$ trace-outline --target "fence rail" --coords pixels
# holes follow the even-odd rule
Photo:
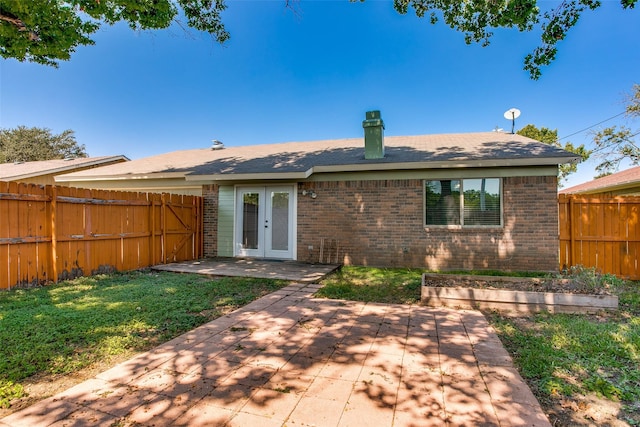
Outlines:
[[[637,262],[640,251],[640,197],[599,197],[567,195],[560,194],[559,202],[560,268],[578,265],[593,267],[604,273],[610,273],[634,280],[640,280],[640,267]]]
[[[114,270],[123,271],[136,269],[162,263],[198,259],[203,255],[203,203],[201,197],[193,196],[80,189],[76,188],[0,182],[0,289],[8,289],[17,286],[27,286]]]

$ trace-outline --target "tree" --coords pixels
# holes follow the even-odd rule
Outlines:
[[[601,1],[593,0],[562,0],[554,9],[543,11],[539,9],[536,0],[504,0],[482,1],[440,0],[394,0],[394,7],[400,14],[407,14],[409,7],[414,9],[416,15],[421,18],[428,14],[433,25],[441,19],[451,28],[464,33],[467,45],[474,42],[487,46],[493,34],[492,30],[498,28],[516,28],[521,31],[530,31],[540,25],[541,32],[541,44],[525,57],[524,69],[529,72],[531,78],[535,80],[541,76],[541,67],[548,65],[556,58],[558,42],[564,39],[569,31],[578,21],[580,17],[587,9],[594,10],[601,6]],[[633,9],[638,0],[619,0],[623,9]]]
[[[223,43],[230,37],[221,20],[221,13],[227,8],[224,0],[0,0],[0,53],[3,57],[55,66],[62,60],[68,60],[78,46],[95,44],[90,37],[99,27],[101,23],[113,24],[124,20],[132,29],[156,29],[167,28],[182,13],[187,19],[188,26],[211,34],[216,41]],[[586,10],[594,10],[601,6],[601,0],[563,0],[552,10],[540,11],[537,0],[502,0],[480,1],[445,0],[394,0],[394,10],[406,15],[411,7],[419,18],[427,16],[433,24],[441,20],[452,29],[464,33],[466,43],[480,42],[483,46],[488,45],[495,28],[516,28],[520,31],[532,31],[539,26],[541,31],[541,44],[531,53],[525,57],[524,68],[534,80],[541,76],[541,67],[548,65],[556,58],[558,41],[562,41]],[[619,0],[623,9],[633,9],[638,0]],[[285,7],[290,7],[301,0],[284,0]]]
[[[640,164],[640,147],[634,138],[640,134],[640,130],[633,130],[625,126],[612,126],[604,129],[595,133],[593,139],[595,144],[597,155],[602,161],[596,168],[598,175],[596,178],[611,174],[616,171],[623,160],[627,159],[634,165]],[[627,98],[627,105],[625,109],[625,113],[627,117],[632,118],[640,117],[640,83],[633,86],[632,92]]]
[[[552,130],[544,127],[538,128],[531,124],[530,123],[515,133],[523,136],[531,138],[536,140],[565,150],[579,155],[582,159],[584,161],[588,159],[591,153],[591,151],[585,149],[584,144],[576,147],[570,142],[566,142],[563,146],[558,140],[557,129]],[[569,174],[576,172],[577,168],[576,164],[571,163],[559,165],[558,183],[561,187],[563,182]]]
[[[224,0],[57,0],[0,0],[0,55],[5,58],[14,58],[20,61],[27,61],[57,67],[60,60],[68,60],[78,46],[95,44],[90,36],[99,29],[101,23],[114,24],[124,20],[133,30],[160,29],[169,27],[176,19],[180,8],[190,27],[210,33],[218,42],[224,42],[229,36],[222,23],[220,14],[226,7]]]
[[[30,128],[23,126],[19,126],[14,129],[0,129],[0,163],[20,162],[72,158],[82,158],[87,157],[84,145],[79,145],[76,141],[73,130],[66,130],[58,135],[53,135],[50,129],[34,127]]]

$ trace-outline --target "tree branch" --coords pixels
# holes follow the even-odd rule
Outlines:
[[[36,32],[29,30],[23,21],[16,17],[10,16],[0,13],[0,21],[4,21],[9,23],[15,26],[19,31],[24,32],[29,32],[29,39],[32,41],[37,41],[40,39]]]

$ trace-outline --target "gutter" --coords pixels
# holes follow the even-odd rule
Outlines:
[[[159,173],[137,174],[111,175],[96,175],[86,176],[60,175],[55,177],[56,182],[67,182],[90,181],[138,180],[153,179],[169,179],[184,178],[188,172],[171,172],[167,173]]]

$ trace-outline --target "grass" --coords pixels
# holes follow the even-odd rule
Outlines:
[[[640,288],[637,282],[617,286],[616,291],[620,300],[619,311],[594,315],[578,315],[541,313],[522,319],[505,317],[495,313],[486,313],[508,351],[513,355],[514,362],[543,405],[568,397],[593,394],[599,397],[622,403],[622,412],[619,417],[631,425],[640,425],[640,350]]]
[[[323,281],[324,287],[317,292],[316,296],[328,298],[391,303],[413,304],[420,301],[420,289],[422,282],[422,273],[426,271],[422,269],[392,268],[381,268],[350,266],[345,266]],[[457,274],[506,275],[503,271],[448,271],[443,273]],[[549,273],[524,272],[514,273],[519,277],[541,277]]]
[[[533,316],[531,324],[523,327],[521,322],[494,314],[491,319],[504,343],[513,355],[524,377],[528,378],[544,395],[553,396],[593,392],[608,399],[635,402],[640,401],[640,371],[636,368],[640,362],[640,317],[630,318],[618,316],[604,320],[595,319],[591,316],[558,314],[554,315],[545,313]]]
[[[372,301],[386,303],[398,303],[409,304],[418,302],[420,299],[421,275],[424,270],[416,269],[380,268],[345,266],[321,282],[325,285],[315,295],[319,297],[360,301]]]
[[[570,273],[574,279],[588,283],[592,288],[605,287],[619,296],[619,311],[596,315],[543,313],[519,318],[504,317],[494,311],[485,313],[513,358],[515,364],[543,405],[547,408],[565,398],[594,394],[602,398],[621,402],[623,410],[619,417],[632,425],[640,425],[640,329],[640,282],[625,282],[610,275],[599,276],[587,269],[578,269]],[[316,294],[323,297],[364,301],[394,303],[414,303],[420,300],[421,270],[364,268],[360,267],[343,267],[341,271],[322,282],[326,285]]]
[[[100,360],[130,352],[144,351],[250,302],[287,284],[287,282],[274,280],[234,278],[211,279],[196,275],[141,271],[81,278],[41,288],[0,292],[0,406],[7,407],[13,399],[23,397],[24,391],[21,382],[35,374],[66,374],[78,371]]]

